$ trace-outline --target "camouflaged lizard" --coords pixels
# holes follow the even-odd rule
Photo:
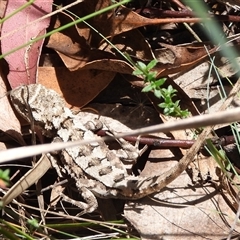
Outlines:
[[[92,212],[98,207],[96,197],[103,198],[138,199],[159,191],[181,174],[192,160],[198,151],[209,132],[204,132],[190,150],[188,156],[184,156],[177,165],[163,174],[150,177],[133,176],[128,173],[123,163],[115,150],[110,150],[103,140],[99,142],[93,142],[87,145],[64,149],[57,154],[58,155],[49,153],[49,157],[53,166],[61,178],[71,177],[74,181],[78,190],[85,201],[81,202],[71,201],[68,197],[63,194],[63,200],[70,201],[86,212]],[[46,88],[39,84],[33,84],[26,86],[22,86],[11,91],[11,100],[18,113],[29,122],[34,121],[34,125],[39,128],[45,136],[52,138],[56,141],[62,141],[64,142],[85,139],[86,140],[97,138],[92,129],[92,123],[83,124],[84,121],[72,113],[71,110],[65,107],[63,99],[54,91]]]

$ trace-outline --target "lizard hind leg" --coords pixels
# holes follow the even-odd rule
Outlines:
[[[82,211],[75,216],[80,216],[86,213],[90,213],[97,209],[98,205],[97,200],[93,193],[85,187],[81,187],[81,195],[82,197],[86,202],[75,200],[67,196],[63,193],[60,193],[62,200],[66,202],[76,206],[81,209],[83,209],[83,211]]]

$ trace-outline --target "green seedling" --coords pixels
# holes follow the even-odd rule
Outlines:
[[[189,114],[188,110],[181,110],[179,103],[180,101],[178,100],[174,102],[172,97],[176,96],[176,94],[177,90],[172,87],[172,85],[169,85],[168,88],[164,88],[161,86],[165,83],[166,79],[167,78],[163,78],[157,79],[157,72],[152,70],[156,65],[158,60],[154,59],[147,65],[146,65],[142,62],[137,62],[135,65],[136,69],[133,71],[133,75],[143,77],[144,81],[145,81],[146,85],[142,90],[142,92],[148,92],[153,91],[153,92],[156,97],[160,99],[162,98],[164,102],[160,103],[158,106],[163,109],[163,114],[178,117],[187,117]]]

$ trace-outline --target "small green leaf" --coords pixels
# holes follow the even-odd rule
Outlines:
[[[149,72],[147,75],[145,80],[148,82],[156,82],[156,78],[157,72]]]
[[[175,107],[178,107],[179,105],[180,100],[177,100],[174,104]]]
[[[181,113],[182,117],[188,117],[189,116],[189,112],[187,108],[186,110],[182,110]]]
[[[155,85],[158,87],[162,86],[165,82],[166,80],[166,78],[163,78],[155,81]]]
[[[177,92],[177,90],[175,89],[173,89],[172,85],[169,85],[167,91],[168,89],[168,92],[172,94]]]
[[[169,85],[168,87],[168,91],[171,92],[173,89],[172,85]]]
[[[158,62],[156,59],[154,59],[147,65],[147,69],[148,71],[155,67]]]
[[[162,97],[162,93],[161,90],[156,90],[155,88],[154,93],[154,95],[158,98],[160,99]]]
[[[142,91],[143,92],[149,92],[153,89],[151,84],[149,84],[143,88]]]
[[[158,105],[160,108],[166,108],[167,106],[168,105],[164,102]]]
[[[141,70],[137,69],[135,69],[132,74],[136,76],[141,75],[143,75],[143,72]]]
[[[165,115],[171,115],[174,111],[174,109],[172,108],[164,108],[164,111],[163,111]]]
[[[8,169],[4,170],[4,172],[1,168],[0,170],[0,179],[1,179],[7,182],[9,181],[10,177],[9,178],[10,170]]]
[[[136,64],[136,65],[140,70],[145,71],[147,70],[147,66],[142,62],[139,62],[139,60]]]

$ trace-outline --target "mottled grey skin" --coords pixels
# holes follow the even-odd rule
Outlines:
[[[97,202],[96,197],[105,198],[138,199],[159,191],[169,183],[175,179],[177,174],[179,175],[185,168],[181,165],[178,172],[178,166],[160,176],[146,177],[136,177],[128,174],[124,165],[114,150],[110,150],[103,140],[102,141],[63,150],[57,158],[53,155],[48,155],[54,168],[55,168],[59,176],[63,178],[71,177],[75,182],[77,188],[86,202],[78,202],[73,200],[61,193],[59,193],[63,198],[63,200],[70,202],[75,205],[84,210],[82,213],[94,211],[97,207]],[[64,101],[55,91],[48,89],[39,84],[32,84],[27,86],[23,86],[13,90],[11,94],[11,99],[14,106],[20,115],[30,122],[33,121],[35,125],[41,129],[43,134],[56,140],[65,142],[84,139],[85,140],[96,139],[97,136],[83,124],[84,119],[78,117],[71,112],[68,108],[64,107]]]
[[[71,176],[75,181],[78,189],[88,203],[74,203],[82,208],[86,208],[87,212],[92,211],[96,208],[97,202],[94,195],[104,198],[115,197],[125,198],[126,193],[132,195],[129,185],[133,185],[128,180],[136,182],[136,177],[129,176],[122,162],[116,155],[114,151],[110,151],[103,140],[99,143],[93,142],[92,144],[66,149],[60,152],[61,163],[53,155],[49,155],[53,166],[57,171],[60,177]],[[84,140],[96,138],[96,135],[85,127],[80,119],[64,106],[64,101],[55,91],[48,89],[39,84],[32,84],[27,86],[22,86],[13,90],[10,96],[13,104],[19,114],[29,122],[34,121],[34,125],[42,130],[42,133],[48,137],[54,138],[58,141],[60,140],[65,142],[84,139]]]

